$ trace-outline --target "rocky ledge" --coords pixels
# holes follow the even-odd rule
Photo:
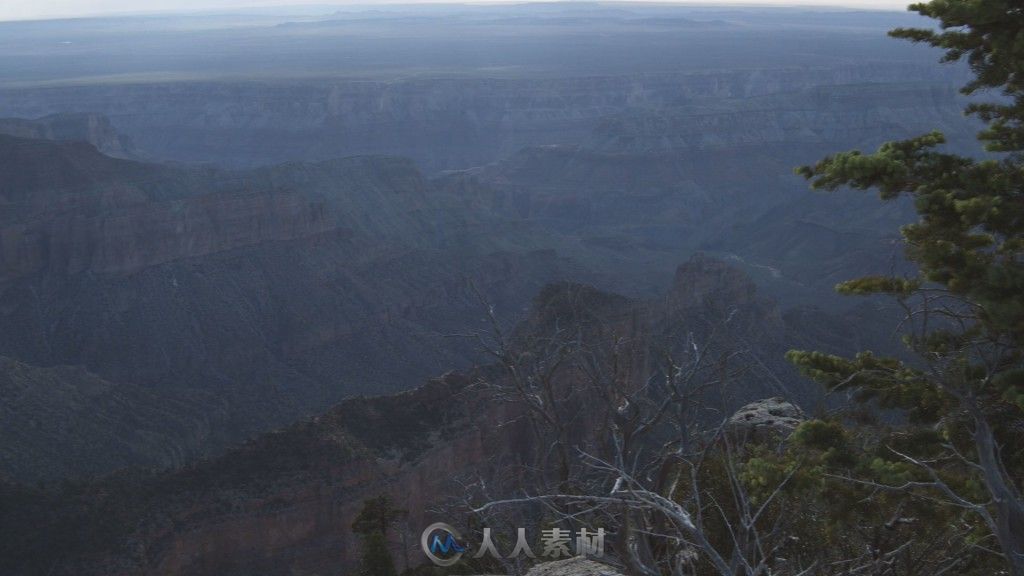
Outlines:
[[[779,397],[774,397],[749,403],[738,410],[728,421],[728,428],[742,438],[751,439],[775,437],[788,437],[801,423],[805,421],[806,417],[799,407]]]
[[[530,569],[526,576],[623,576],[620,571],[608,565],[584,558],[576,557],[568,559],[542,563]],[[492,575],[479,575],[483,576],[494,576]]]

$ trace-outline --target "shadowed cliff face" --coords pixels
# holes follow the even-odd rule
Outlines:
[[[814,308],[840,279],[902,267],[896,231],[911,211],[866,197],[811,194],[791,169],[833,151],[941,128],[959,150],[977,127],[961,117],[964,69],[935,67],[934,56],[884,37],[887,27],[920,23],[894,14],[787,11],[604,5],[585,2],[530,5],[356,8],[335,14],[201,15],[0,24],[0,115],[0,170],[0,571],[7,575],[295,576],[351,573],[359,549],[350,527],[365,499],[385,493],[406,511],[390,542],[400,565],[419,563],[416,538],[440,507],[464,513],[465,484],[484,479],[495,496],[529,488],[524,477],[551,464],[519,408],[481,384],[511,385],[474,337],[493,328],[488,310],[519,352],[568,329],[593,351],[628,341],[623,381],[647,383],[662,356],[699,346],[743,365],[700,398],[716,419],[751,400],[779,395],[811,411],[821,398],[782,358],[790,347],[841,353],[890,347],[885,311],[868,301],[833,315]],[[569,395],[582,418],[564,444],[598,449],[609,415],[591,398]],[[577,365],[554,378],[560,390],[580,385],[584,370]]]
[[[0,356],[0,434],[4,439],[0,452],[0,467],[5,473],[20,480],[101,475],[115,469],[136,465],[154,466],[183,459],[182,447],[198,442],[210,433],[211,420],[203,415],[203,397],[184,398],[124,382],[112,383],[78,366],[38,367]]]
[[[176,168],[108,158],[84,143],[31,140],[4,136],[0,138],[0,171],[11,172],[0,190],[0,325],[0,353],[14,359],[6,365],[8,394],[31,388],[31,401],[9,405],[8,423],[33,428],[35,419],[63,420],[63,430],[47,422],[16,437],[5,448],[4,473],[28,481],[103,472],[124,464],[176,465],[324,408],[351,394],[404,389],[440,370],[466,365],[475,354],[468,340],[450,337],[480,322],[479,292],[498,305],[507,319],[543,284],[575,269],[551,251],[509,251],[485,238],[486,226],[449,211],[409,160],[363,157],[313,164],[290,164],[248,172]],[[74,445],[64,439],[77,436],[90,442],[101,458],[76,457]],[[99,407],[110,428],[96,428],[84,414]],[[135,430],[126,438],[108,434],[109,430]],[[151,432],[152,441],[131,435]],[[143,430],[133,424],[146,415]]]
[[[81,208],[97,210],[109,206],[122,206],[152,197],[182,195],[181,186],[166,189],[166,183],[174,182],[168,176],[179,173],[178,183],[185,180],[189,174],[156,165],[150,165],[112,158],[101,153],[93,146],[83,141],[57,141],[25,138],[0,134],[0,153],[6,162],[0,167],[0,200],[5,208],[1,218],[6,222],[18,221],[40,213],[53,213]]]
[[[130,139],[115,130],[106,116],[87,113],[57,113],[35,119],[13,118],[0,118],[0,134],[34,139],[76,141],[89,143],[105,154],[113,157],[128,158],[135,156],[134,147]]]
[[[253,15],[250,27],[227,30],[219,17],[130,20],[142,33],[118,20],[5,25],[0,64],[26,57],[41,66],[0,66],[0,113],[35,119],[0,119],[0,355],[10,358],[8,390],[53,380],[29,399],[70,423],[65,431],[42,425],[37,445],[27,433],[10,450],[5,473],[27,481],[90,474],[124,464],[177,465],[324,408],[352,394],[406,389],[431,374],[468,365],[479,357],[464,334],[483,325],[481,294],[507,323],[522,317],[533,294],[552,280],[582,282],[635,297],[656,297],[671,283],[674,266],[700,249],[736,264],[785,305],[826,301],[837,280],[900,266],[896,227],[908,217],[904,205],[879,206],[873,198],[810,194],[791,168],[818,158],[823,150],[858,146],[941,127],[956,141],[974,131],[954,90],[965,71],[939,67],[913,47],[895,48],[883,33],[897,15],[701,10],[682,18],[675,8],[560,5],[424,8],[429,14],[360,13],[298,19]],[[134,405],[151,417],[153,440],[96,435],[81,415],[90,403],[101,404],[115,429],[129,429]],[[90,467],[68,457],[75,433],[91,438],[111,456]],[[755,306],[765,324],[750,331],[779,335],[796,329]],[[113,156],[217,163],[220,167],[142,162]],[[34,425],[26,404],[10,413],[10,421]],[[788,316],[826,339],[808,313]],[[123,33],[116,47],[102,41],[114,28]],[[223,48],[223,60],[205,58],[211,47]],[[781,347],[758,352],[771,364]],[[395,35],[392,47],[380,45],[382,31]],[[53,47],[55,29],[70,38]]]
[[[0,518],[5,538],[0,557],[14,574],[29,574],[43,566],[53,574],[157,575],[292,574],[346,573],[353,568],[359,550],[350,527],[364,500],[386,492],[408,515],[395,526],[391,543],[399,563],[419,564],[423,559],[416,547],[420,529],[434,521],[461,522],[465,485],[482,479],[494,490],[520,490],[519,478],[509,470],[527,470],[536,465],[532,436],[519,405],[496,399],[493,386],[479,386],[481,380],[501,384],[502,372],[492,366],[464,373],[450,373],[417,389],[391,396],[349,399],[318,417],[260,437],[215,459],[160,474],[121,474],[99,481],[75,485],[58,493],[5,486],[2,503],[11,512]],[[580,331],[595,346],[616,326],[616,338],[634,339],[651,347],[640,355],[663,353],[660,343],[687,342],[676,337],[685,332],[710,347],[738,345],[759,367],[706,399],[725,413],[771,392],[811,405],[816,395],[792,370],[772,358],[775,351],[800,343],[808,320],[834,336],[828,349],[838,352],[877,338],[849,320],[806,309],[783,315],[774,302],[758,294],[750,278],[721,261],[699,256],[680,267],[671,288],[661,299],[637,301],[576,284],[561,283],[541,289],[526,320],[514,332],[519,343],[553,329]],[[572,436],[587,449],[597,449],[600,412],[581,419]],[[584,410],[594,398],[579,397]],[[572,371],[558,377],[573,379]]]
[[[452,373],[415,390],[388,397],[350,399],[320,417],[260,437],[213,460],[163,474],[121,474],[96,483],[80,485],[57,494],[4,485],[1,497],[8,512],[0,520],[5,538],[0,554],[10,574],[31,574],[43,569],[53,574],[156,575],[324,574],[351,571],[358,554],[358,543],[350,527],[364,500],[386,492],[409,513],[400,532],[410,540],[407,548],[393,541],[400,558],[412,556],[413,529],[437,520],[426,511],[454,490],[450,481],[479,467],[483,470],[496,449],[514,455],[520,427],[494,428],[493,422],[513,419],[498,403],[483,404],[481,395],[467,393],[471,378]],[[16,526],[49,527],[45,538],[33,528],[18,531]]]
[[[956,103],[952,93],[924,85],[885,105],[884,89],[809,88],[793,99],[770,95],[745,98],[743,106],[708,115],[704,105],[618,115],[593,130],[586,145],[533,147],[491,165],[426,179],[408,158],[358,157],[239,170],[161,165],[111,158],[85,143],[0,136],[0,272],[0,353],[34,367],[77,366],[114,386],[132,386],[176,399],[155,424],[172,448],[151,451],[104,441],[113,453],[109,463],[178,464],[327,406],[351,394],[407,388],[432,373],[466,365],[476,357],[470,341],[453,337],[481,324],[480,291],[506,321],[521,314],[531,295],[551,280],[576,280],[634,295],[653,295],[669,282],[673,266],[700,248],[729,258],[787,304],[823,301],[836,280],[890,266],[900,249],[891,232],[906,215],[898,206],[880,208],[873,198],[812,195],[789,171],[834,138],[852,144],[870,138],[870,131],[843,131],[885,115],[909,133],[946,116]],[[57,465],[68,449],[49,439],[36,447],[56,468],[34,463],[24,479],[61,477],[77,468]],[[703,90],[745,90],[737,85],[710,83]],[[54,406],[70,406],[58,387],[51,395]],[[30,468],[11,462],[8,473],[18,477]],[[932,95],[918,111],[909,105],[923,93]],[[784,348],[761,351],[771,364]],[[743,132],[744,123],[759,118],[761,128]],[[180,435],[181,422],[195,422],[194,431]],[[122,423],[128,407],[112,419]]]
[[[936,82],[794,87],[791,92],[711,101],[692,100],[614,113],[594,128],[584,144],[529,147],[487,166],[442,174],[434,181],[475,209],[511,221],[528,222],[563,240],[566,253],[593,268],[619,272],[609,285],[624,291],[652,291],[666,282],[673,264],[700,249],[729,259],[747,268],[772,294],[791,304],[808,301],[825,302],[833,285],[847,277],[902,265],[897,228],[914,217],[909,201],[881,204],[871,195],[811,193],[803,180],[792,173],[793,167],[815,161],[823,149],[872,148],[893,135],[909,137],[938,128],[945,130],[955,148],[966,148],[977,126],[962,117],[962,101],[951,87]]]
[[[398,125],[420,130],[417,119],[445,124],[454,138],[430,149],[457,150],[459,135],[436,107],[455,106],[479,122],[497,123],[478,132],[494,139],[550,141],[552,133],[571,134],[577,144],[529,147],[482,167],[425,178],[410,159],[371,156],[284,164],[247,170],[173,166],[110,158],[85,142],[61,140],[89,135],[88,130],[56,130],[57,119],[28,123],[52,141],[0,135],[0,322],[0,353],[33,367],[76,366],[116,387],[129,386],[177,399],[155,425],[172,448],[149,451],[105,441],[113,452],[109,463],[178,464],[327,406],[351,394],[403,389],[438,371],[467,365],[477,356],[468,340],[447,337],[480,325],[481,291],[507,321],[520,315],[532,294],[550,280],[583,281],[636,296],[660,293],[675,264],[699,249],[730,259],[786,304],[826,301],[835,282],[860,273],[889,270],[901,252],[893,232],[909,213],[901,205],[880,207],[873,198],[809,193],[790,169],[819,155],[820,149],[872,144],[879,124],[909,135],[938,126],[949,128],[954,141],[974,129],[959,116],[960,101],[930,70],[898,67],[872,71],[861,69],[692,74],[579,80],[427,81],[362,85],[360,91],[388,91],[389,97],[339,98],[346,119],[389,129],[378,114],[394,114]],[[34,464],[25,479],[60,477],[78,467],[57,465],[68,449],[49,439],[37,447],[56,467]],[[45,92],[58,99],[66,91],[140,90],[140,99],[160,101],[160,85],[63,88]],[[249,85],[269,98],[315,97],[317,88]],[[59,387],[51,394],[54,406],[69,406]],[[252,142],[287,146],[287,139],[260,137]],[[178,128],[153,126],[152,133],[171,137]],[[8,473],[18,477],[28,464],[11,464]],[[181,422],[194,422],[194,431],[180,435]],[[470,91],[449,102],[446,90]],[[188,97],[166,110],[178,115]],[[580,123],[569,131],[558,117]],[[185,127],[191,120],[164,118]]]

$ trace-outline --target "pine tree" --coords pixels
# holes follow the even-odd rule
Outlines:
[[[403,511],[394,508],[389,497],[382,495],[365,501],[362,509],[353,522],[352,529],[362,539],[362,553],[358,572],[359,576],[397,576],[397,571],[388,546],[387,533],[392,523],[403,515]]]
[[[375,531],[363,536],[363,548],[358,575],[363,576],[397,576],[397,571],[388,547],[385,534]]]
[[[877,190],[884,200],[911,196],[920,219],[902,229],[908,257],[920,271],[913,277],[872,276],[839,284],[838,291],[850,294],[889,294],[907,311],[905,344],[915,353],[911,361],[879,357],[865,351],[851,359],[804,351],[790,351],[789,357],[803,372],[832,389],[853,390],[859,399],[906,410],[912,420],[935,426],[941,431],[936,442],[942,458],[959,462],[976,476],[987,498],[973,499],[950,486],[935,469],[934,462],[903,453],[897,455],[926,476],[913,487],[928,486],[949,504],[976,512],[998,541],[1013,574],[1024,576],[1024,503],[1020,488],[1022,461],[1020,424],[1024,419],[1024,162],[1024,6],[1017,0],[937,0],[911,6],[912,10],[939,21],[939,30],[896,29],[890,35],[945,49],[944,61],[966,60],[975,77],[962,91],[968,95],[995,88],[1004,96],[998,103],[972,104],[967,111],[987,123],[979,137],[991,155],[980,160],[942,152],[943,134],[936,132],[908,140],[886,143],[871,155],[853,151],[836,154],[798,172],[810,180],[815,188],[834,190],[842,186]]]

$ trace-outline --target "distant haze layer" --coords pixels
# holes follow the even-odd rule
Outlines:
[[[149,0],[142,2],[136,0],[8,0],[0,4],[0,21],[9,20],[39,19],[104,15],[149,13],[163,11],[199,11],[246,8],[269,8],[287,6],[302,6],[308,8],[312,3],[306,0]],[[719,0],[714,2],[679,2],[686,4],[725,5],[818,6],[903,10],[908,5],[907,0]],[[387,1],[377,2],[364,0],[359,2],[317,2],[321,6],[342,6],[358,4],[395,4]],[[430,0],[404,0],[401,4],[428,3]],[[505,0],[477,0],[469,3],[501,3]]]

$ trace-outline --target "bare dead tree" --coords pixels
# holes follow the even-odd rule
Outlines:
[[[481,346],[501,367],[500,377],[479,383],[498,399],[520,404],[544,450],[538,455],[543,467],[553,452],[558,471],[554,483],[535,482],[533,491],[511,499],[485,500],[486,504],[472,508],[476,514],[490,513],[502,504],[541,505],[563,520],[598,516],[615,520],[618,551],[629,572],[640,575],[685,574],[692,570],[697,555],[711,563],[720,574],[767,575],[783,542],[779,523],[764,531],[762,519],[788,477],[767,500],[754,507],[735,466],[727,466],[731,504],[728,511],[700,485],[701,471],[712,447],[726,452],[726,461],[733,457],[723,425],[710,433],[702,431],[707,393],[721,390],[747,370],[746,351],[732,348],[722,337],[735,314],[727,314],[724,319],[709,322],[702,341],[691,331],[681,341],[655,346],[634,321],[587,316],[583,325],[577,302],[570,298],[573,322],[561,324],[559,319],[539,333],[508,337],[502,331],[491,307],[486,307],[492,334],[476,336]],[[714,545],[705,533],[705,517],[716,514],[730,534],[728,546]],[[578,434],[577,427],[588,428],[587,434]]]
[[[477,476],[462,503],[484,522],[514,526],[548,517],[567,524],[599,520],[612,527],[614,551],[631,575],[653,576],[707,573],[749,576],[814,574],[892,576],[919,576],[924,566],[947,573],[959,564],[953,552],[966,544],[965,532],[935,536],[931,543],[909,536],[906,530],[865,526],[859,540],[869,544],[842,557],[829,553],[788,557],[793,544],[791,511],[778,504],[800,466],[794,467],[774,486],[752,498],[740,467],[745,450],[725,429],[722,410],[708,402],[752,370],[764,371],[767,367],[744,348],[731,323],[740,315],[727,309],[721,318],[698,318],[693,322],[700,330],[688,330],[666,339],[653,338],[636,318],[587,314],[578,294],[568,287],[565,296],[566,314],[545,318],[546,324],[509,334],[502,330],[492,307],[485,306],[490,332],[472,335],[495,363],[495,369],[483,372],[474,389],[494,400],[514,406],[510,418],[525,423],[535,441],[533,458]],[[708,467],[723,468],[724,485],[705,485]],[[915,562],[910,556],[943,544],[942,552]],[[518,479],[515,484],[494,485],[493,478]],[[505,567],[511,574],[524,568],[519,563]],[[719,422],[708,429],[709,414]],[[525,508],[537,513],[524,516]]]
[[[740,507],[737,515],[729,514],[720,503],[703,501],[706,493],[699,484],[699,471],[713,445],[729,444],[724,424],[714,432],[712,439],[694,459],[685,459],[683,468],[691,488],[689,497],[681,500],[653,489],[650,482],[611,462],[586,453],[579,454],[584,463],[611,483],[611,489],[601,494],[551,494],[527,496],[491,501],[474,509],[481,513],[500,506],[532,504],[553,501],[565,505],[577,515],[608,511],[622,523],[631,518],[632,528],[627,533],[620,532],[620,549],[631,572],[652,576],[668,573],[680,576],[692,573],[694,553],[704,558],[720,576],[763,576],[774,574],[773,565],[777,560],[775,554],[784,544],[784,537],[777,525],[766,531],[760,526],[762,517],[790,480],[792,473],[776,486],[769,497],[755,507],[734,467],[728,466],[731,494]],[[731,537],[732,544],[724,547],[711,541],[706,533],[703,520],[712,509],[718,512]],[[670,544],[661,555],[655,558],[641,549],[649,538]],[[800,575],[813,573],[812,566],[794,573]]]
[[[489,333],[477,333],[473,335],[481,350],[494,360],[500,371],[494,378],[480,377],[475,384],[477,389],[486,390],[494,401],[514,403],[522,409],[522,416],[529,421],[535,442],[537,467],[544,470],[554,469],[557,483],[562,491],[570,488],[572,471],[571,434],[583,408],[581,388],[575,375],[578,365],[575,361],[584,345],[579,324],[562,325],[559,320],[546,331],[538,333],[527,332],[510,336],[503,330],[492,305],[477,291],[477,296],[486,314],[490,329]],[[579,308],[579,303],[571,300],[570,305]]]

